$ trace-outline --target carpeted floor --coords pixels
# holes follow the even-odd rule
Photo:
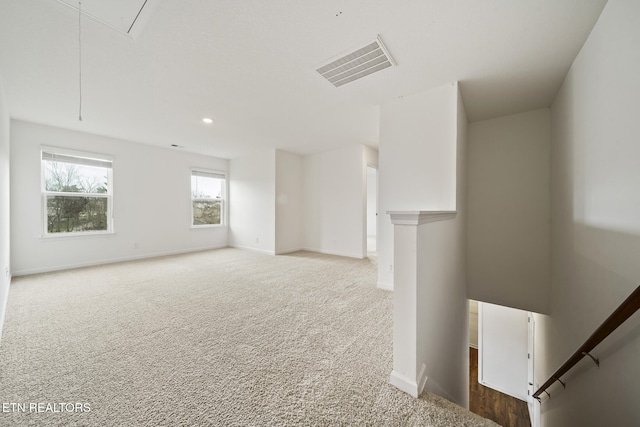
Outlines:
[[[179,426],[365,425],[378,426],[492,426],[496,425],[441,398],[427,393],[415,400],[387,383],[392,367],[392,294],[375,288],[376,270],[372,262],[302,252],[276,257],[232,249],[210,251],[16,278],[12,281],[0,357],[0,425]]]

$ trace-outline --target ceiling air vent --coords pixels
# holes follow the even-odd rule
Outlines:
[[[337,59],[333,59],[328,63],[315,70],[337,88],[338,87],[389,67],[396,65],[381,41],[380,36],[353,51],[342,55]]]

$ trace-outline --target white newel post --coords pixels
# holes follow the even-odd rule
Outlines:
[[[418,397],[423,390],[427,381],[426,366],[418,360],[417,347],[418,336],[421,332],[421,326],[418,322],[418,314],[421,309],[421,302],[418,297],[419,285],[421,281],[419,263],[424,254],[418,236],[420,227],[427,223],[454,218],[456,211],[389,211],[394,229],[394,246],[393,335],[393,370],[390,376],[391,384],[414,397]]]

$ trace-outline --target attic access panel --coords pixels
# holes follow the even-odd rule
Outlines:
[[[81,7],[83,15],[87,16],[108,26],[115,30],[133,37],[140,33],[143,25],[148,17],[152,8],[160,0],[81,0]],[[72,0],[57,0],[60,2],[73,9],[77,12],[79,7],[79,2]]]
[[[333,58],[316,70],[318,73],[336,87],[340,86],[395,65],[393,58],[391,57],[379,36],[374,40],[364,44],[348,52]]]

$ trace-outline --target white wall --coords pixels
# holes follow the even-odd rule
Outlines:
[[[425,390],[438,394],[463,406],[468,407],[468,325],[469,311],[466,288],[466,162],[467,126],[466,114],[458,90],[458,85],[453,83],[419,95],[406,105],[402,100],[383,107],[381,119],[380,167],[386,175],[380,175],[381,191],[387,202],[393,199],[393,190],[404,185],[402,178],[411,180],[406,184],[416,190],[415,198],[428,209],[420,209],[415,204],[406,211],[427,210],[443,211],[457,209],[457,213],[449,219],[426,223],[415,226],[395,224],[392,254],[399,267],[394,273],[397,283],[394,289],[394,358],[391,382],[401,389],[413,394],[419,394],[426,378]],[[427,108],[439,120],[432,122],[412,109]],[[413,170],[406,170],[413,162],[402,162],[402,153],[406,159],[422,158],[431,168],[415,162]],[[441,183],[454,194],[443,194],[441,189],[425,192],[436,181]],[[403,211],[399,206],[411,206],[408,200],[398,201],[398,205],[386,204],[386,210]],[[426,138],[404,146],[403,141],[411,140],[416,135]],[[413,179],[422,179],[425,188],[420,187]],[[431,136],[423,127],[435,131]],[[435,149],[425,151],[425,145]],[[415,134],[408,132],[407,128],[415,130]]]
[[[230,172],[230,233],[229,237],[231,246],[263,252],[275,255],[276,227],[276,149],[269,149],[249,156],[234,159],[229,162]]]
[[[473,123],[469,127],[469,154],[468,197],[469,209],[468,238],[469,298],[544,313],[548,312],[550,264],[550,112],[547,108]]]
[[[464,407],[468,407],[469,377],[468,371],[469,361],[468,331],[469,321],[469,309],[467,295],[466,268],[467,226],[466,187],[468,123],[457,83],[446,87],[453,102],[446,105],[453,120],[446,121],[452,124],[452,132],[448,140],[438,140],[442,144],[448,143],[453,146],[454,159],[451,168],[454,178],[454,208],[457,212],[455,219],[428,224],[420,228],[419,244],[424,247],[425,257],[419,261],[424,279],[418,295],[418,318],[419,326],[423,332],[418,335],[418,353],[422,353],[427,367],[428,380],[426,390],[442,395]],[[442,150],[444,163],[448,160],[449,150]],[[436,181],[442,173],[431,178]],[[447,209],[449,205],[445,205],[441,210]]]
[[[479,318],[479,383],[522,400],[527,400],[528,348],[528,313],[525,311],[487,303],[480,303]]]
[[[302,160],[301,156],[276,149],[275,155],[276,195],[275,251],[277,255],[302,249],[303,245],[303,238],[302,173]]]
[[[376,216],[377,214],[377,170],[371,167],[367,167],[367,189],[366,193],[367,197],[367,205],[366,209],[367,215],[367,236],[376,236],[377,224]]]
[[[456,210],[456,149],[455,144],[449,143],[455,139],[456,129],[456,118],[455,114],[457,91],[455,84],[447,84],[434,89],[404,97],[381,106],[378,180],[379,185],[378,216],[378,237],[377,241],[379,265],[378,286],[387,289],[393,288],[393,229],[387,211],[436,210]]]
[[[12,236],[11,261],[14,275],[25,274],[137,258],[227,246],[227,228],[191,229],[190,184],[191,168],[198,167],[223,171],[227,170],[227,160],[191,154],[177,150],[167,149],[19,121],[11,121],[11,232]],[[62,237],[42,238],[40,149],[42,145],[64,148],[109,155],[113,157],[114,219],[115,234],[84,237]]]
[[[8,107],[5,100],[2,78],[0,73],[0,343],[1,341],[11,276],[10,265],[10,121]]]
[[[457,387],[455,392],[460,397],[458,401],[463,407],[468,408],[469,404],[469,377],[468,373],[469,361],[469,348],[468,344],[469,330],[469,315],[467,255],[468,237],[468,183],[467,179],[468,169],[468,128],[469,124],[464,104],[460,92],[458,83],[456,83],[457,100],[456,105],[456,206],[457,216],[454,221],[455,227],[455,232],[454,236],[456,245],[452,264],[454,268],[451,293],[453,301],[451,308],[450,318],[453,333],[461,336],[454,335],[451,339],[452,360],[450,361],[452,369],[462,369],[455,371],[452,380]]]
[[[640,146],[639,142],[640,58],[640,3],[636,0],[610,0],[572,66],[552,106],[551,216],[552,220],[552,287],[549,316],[535,326],[543,331],[546,356],[536,360],[536,381],[541,383],[582,344],[601,323],[638,285],[640,276]],[[638,313],[593,351],[601,361],[599,369],[587,358],[562,379],[567,382],[566,391],[556,384],[550,391],[553,398],[542,403],[543,426],[549,427],[573,425],[588,426],[640,426],[640,369],[638,363],[640,352],[640,317]]]
[[[272,149],[230,161],[230,246],[276,254],[285,253],[303,249],[325,253],[361,258],[366,256],[365,230],[366,162],[376,164],[375,151],[359,145],[347,148],[302,157],[285,151]]]
[[[366,227],[365,218],[366,170],[365,147],[360,144],[342,149],[334,150],[306,156],[303,159],[303,178],[304,248],[311,251],[360,258],[366,257]]]

